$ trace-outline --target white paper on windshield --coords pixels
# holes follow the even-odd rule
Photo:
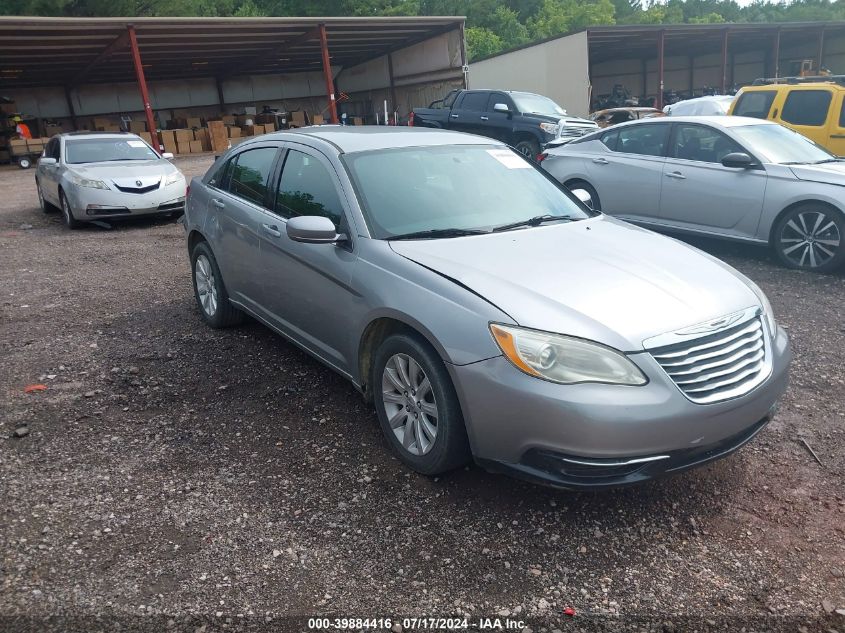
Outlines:
[[[146,147],[146,145],[143,141],[133,140],[128,140],[127,143],[130,147],[142,148]]]
[[[522,169],[531,168],[531,165],[520,156],[507,149],[493,149],[486,152],[502,164],[509,169]]]

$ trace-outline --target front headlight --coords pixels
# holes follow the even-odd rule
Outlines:
[[[777,325],[773,310],[771,305],[765,294],[759,286],[748,278],[747,282],[750,288],[757,297],[761,304],[764,317],[767,323],[770,335],[773,337],[776,335]]]
[[[165,186],[173,184],[183,179],[182,173],[178,171],[174,171],[167,176],[165,182]]]
[[[557,135],[559,128],[558,124],[543,122],[539,124],[540,128],[549,134],[553,135]]]
[[[592,382],[626,385],[644,385],[649,381],[636,365],[620,352],[600,344],[562,335],[491,323],[490,328],[495,340],[507,359],[524,373],[561,384]]]
[[[73,173],[70,177],[73,184],[82,187],[100,189],[108,190],[109,188],[107,184],[102,180],[90,179],[84,178]]]

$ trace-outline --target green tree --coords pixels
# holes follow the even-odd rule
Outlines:
[[[504,46],[500,37],[489,29],[481,27],[468,27],[465,32],[468,55],[470,60],[476,59],[494,54],[503,50]]]

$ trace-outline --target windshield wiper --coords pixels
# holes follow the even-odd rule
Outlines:
[[[525,220],[499,226],[492,229],[493,232],[505,231],[525,226],[535,227],[548,222],[561,221],[573,221],[573,217],[565,215],[553,215],[547,214],[545,215],[536,216]]]
[[[426,239],[447,238],[474,235],[487,234],[488,231],[476,229],[445,228],[447,229],[436,229],[419,231],[387,237],[387,241],[418,239]]]

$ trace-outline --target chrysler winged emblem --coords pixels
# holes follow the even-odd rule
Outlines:
[[[742,318],[744,312],[740,312],[722,317],[711,321],[689,327],[675,333],[683,336],[698,334],[704,334],[721,330],[726,328],[735,323]]]

